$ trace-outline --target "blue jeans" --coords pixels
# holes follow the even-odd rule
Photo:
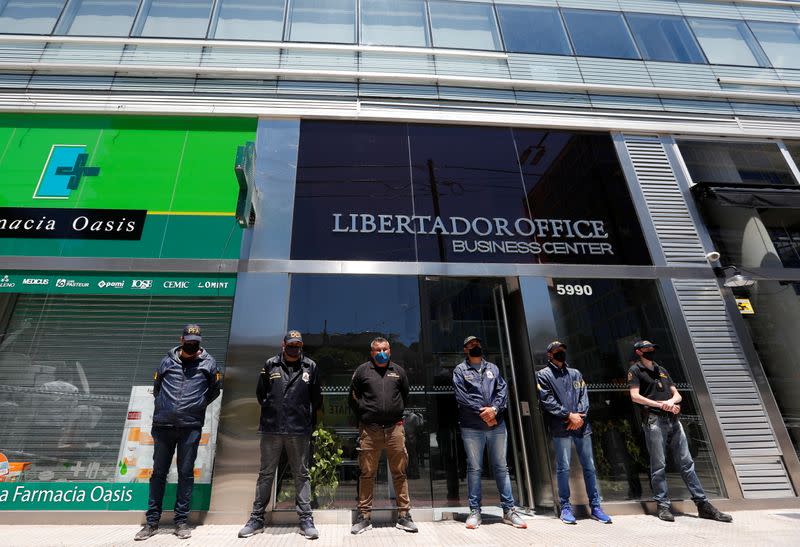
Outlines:
[[[312,512],[310,504],[311,492],[308,464],[310,449],[310,435],[302,434],[294,435],[262,433],[260,440],[260,468],[256,485],[255,497],[250,517],[263,523],[265,510],[270,500],[272,488],[277,467],[282,453],[285,448],[295,482],[296,500],[296,511],[301,520],[312,517]]]
[[[650,460],[651,486],[654,494],[653,498],[660,507],[670,507],[671,503],[669,498],[666,477],[666,455],[668,450],[679,467],[683,479],[690,492],[692,500],[696,503],[706,501],[707,497],[702,487],[695,471],[695,466],[689,450],[687,440],[681,424],[677,417],[665,415],[650,414],[647,421],[643,427]]]
[[[572,447],[574,443],[583,471],[584,481],[591,508],[599,507],[601,500],[597,486],[595,466],[593,456],[592,439],[591,435],[579,436],[553,437],[552,439],[555,450],[556,460],[556,473],[559,499],[561,508],[570,507],[570,487],[569,482]]]
[[[201,436],[201,428],[163,427],[153,425],[151,432],[154,441],[153,464],[153,471],[150,480],[148,508],[146,515],[147,523],[155,525],[159,522],[162,512],[163,499],[167,476],[174,454],[177,448],[177,462],[178,480],[176,501],[174,509],[174,524],[187,523],[194,481],[194,465]]]
[[[468,503],[471,509],[481,509],[481,481],[484,447],[488,447],[489,463],[492,467],[503,510],[507,511],[513,508],[515,504],[512,492],[512,488],[506,460],[507,450],[507,432],[506,427],[504,423],[487,430],[467,428],[461,428],[461,434],[467,458]]]

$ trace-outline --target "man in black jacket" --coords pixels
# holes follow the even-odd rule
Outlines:
[[[181,539],[188,539],[192,535],[187,523],[194,481],[194,463],[196,458],[207,406],[218,397],[221,391],[221,375],[213,357],[200,346],[202,339],[200,325],[190,324],[184,327],[180,345],[169,351],[162,361],[154,376],[154,389],[155,404],[151,434],[154,440],[153,469],[150,481],[148,509],[146,513],[147,524],[135,535],[135,540],[145,540],[156,533],[161,515],[167,474],[176,450],[178,475],[177,497],[174,509],[175,534]]]
[[[301,531],[307,539],[316,539],[320,535],[314,525],[310,503],[311,491],[308,468],[311,435],[315,420],[315,413],[321,407],[322,401],[319,373],[317,364],[303,354],[302,334],[298,331],[290,330],[284,338],[281,353],[267,360],[260,374],[256,394],[261,410],[259,430],[260,434],[261,464],[256,486],[255,498],[250,518],[238,535],[242,539],[264,531],[264,512],[269,501],[276,470],[282,453],[285,448],[295,481],[296,497],[296,510],[299,517]]]
[[[359,438],[358,459],[360,467],[358,517],[351,529],[351,534],[359,534],[372,528],[371,517],[374,483],[382,449],[386,449],[389,468],[394,484],[398,509],[397,528],[410,532],[418,532],[417,528],[410,515],[410,501],[406,473],[408,458],[406,449],[403,416],[410,390],[407,375],[401,367],[390,360],[390,344],[385,338],[377,337],[370,344],[370,360],[360,365],[353,374],[348,400],[359,419]]]

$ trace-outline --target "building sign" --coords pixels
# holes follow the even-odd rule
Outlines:
[[[122,240],[140,240],[145,223],[146,211],[139,210],[29,208],[0,207],[0,238],[77,239]]]
[[[94,294],[109,295],[158,296],[180,295],[191,296],[234,296],[237,278],[228,276],[187,275],[183,274],[166,275],[162,273],[155,275],[144,273],[129,274],[105,273],[0,272],[0,293]]]
[[[356,260],[406,262],[619,264],[644,265],[652,263],[614,146],[609,134],[489,127],[446,126],[305,120],[301,123],[290,258],[300,260]]]
[[[450,236],[450,251],[455,254],[486,253],[550,255],[614,255],[612,245],[607,242],[609,236],[603,220],[534,219],[524,218],[511,219],[500,217],[478,217],[470,219],[460,216],[442,217],[357,213],[343,214],[334,212],[332,222],[332,233],[367,234],[409,234],[425,236]]]
[[[232,164],[239,144],[255,140],[256,119],[214,118],[1,114],[0,119],[0,147],[4,151],[0,163],[0,256],[33,256],[238,259],[242,234],[235,217],[239,189]]]

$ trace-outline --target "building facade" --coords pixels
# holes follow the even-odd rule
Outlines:
[[[560,339],[589,384],[599,483],[610,512],[637,511],[649,496],[647,457],[625,379],[636,339],[653,339],[684,397],[683,422],[703,485],[724,507],[797,506],[800,477],[800,359],[792,350],[800,309],[800,3],[780,0],[183,0],[1,0],[0,5],[0,407],[0,520],[18,522],[31,512],[57,520],[65,509],[118,521],[138,518],[145,505],[152,449],[148,384],[161,355],[177,343],[181,325],[195,321],[204,327],[204,344],[224,370],[224,395],[209,411],[197,468],[194,507],[216,522],[238,522],[247,515],[258,466],[256,380],[264,359],[277,353],[287,328],[303,332],[307,354],[321,366],[324,394],[323,424],[344,448],[337,490],[319,505],[338,511],[355,507],[357,427],[345,403],[349,381],[374,336],[386,336],[413,386],[405,419],[411,496],[417,518],[437,518],[466,504],[465,463],[450,380],[465,335],[478,335],[511,386],[509,466],[520,505],[544,511],[553,508],[553,470],[533,380],[551,340]],[[284,477],[276,486],[275,510],[292,510],[292,482]],[[385,468],[379,475],[375,507],[391,508],[393,494]],[[675,499],[687,498],[677,471],[669,470]]]

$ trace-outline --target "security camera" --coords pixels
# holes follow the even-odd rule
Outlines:
[[[710,251],[712,252],[708,252],[705,256],[708,261],[712,263],[717,261],[719,260],[721,256],[719,252],[715,251]]]

